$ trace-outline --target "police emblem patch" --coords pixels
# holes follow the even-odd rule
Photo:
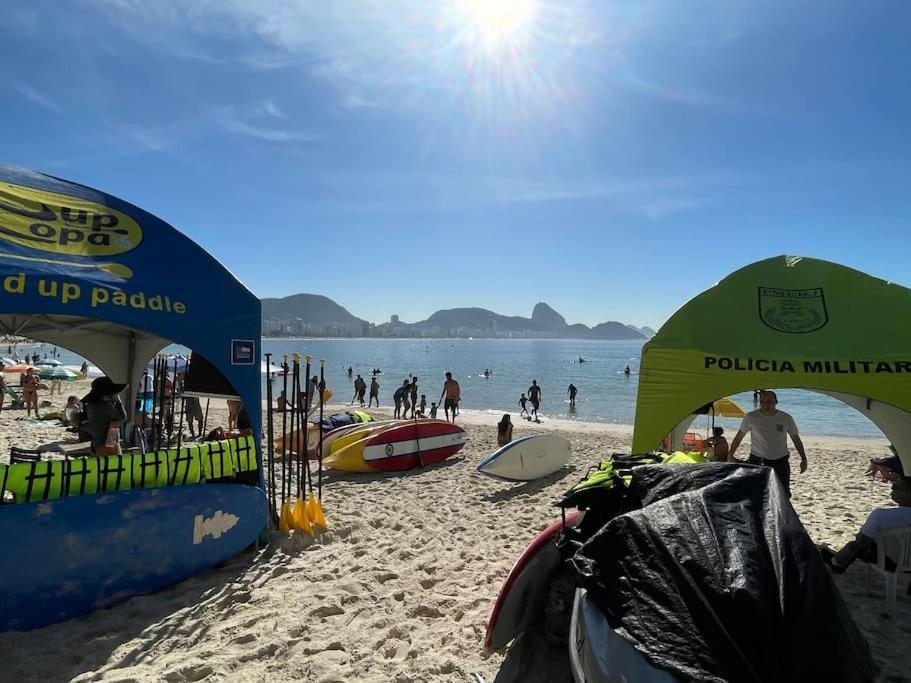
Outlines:
[[[798,334],[813,332],[819,330],[828,323],[828,315],[822,288],[802,289],[785,289],[769,287],[758,287],[759,317],[765,325],[780,332]]]

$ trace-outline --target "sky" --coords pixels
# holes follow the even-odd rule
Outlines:
[[[5,3],[0,52],[0,84],[4,91],[0,162],[42,171],[105,190],[160,216],[201,244],[262,298],[308,292],[327,295],[361,318],[380,323],[394,314],[411,323],[445,307],[478,306],[509,315],[529,315],[536,302],[545,301],[574,324],[614,320],[656,328],[681,305],[737,268],[770,256],[792,254],[830,260],[911,286],[911,135],[911,73],[906,35],[911,6],[905,2],[777,1],[686,2],[590,0],[31,0]]]

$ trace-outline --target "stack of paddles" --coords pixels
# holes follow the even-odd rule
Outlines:
[[[273,526],[289,536],[294,531],[314,536],[328,528],[322,506],[322,478],[323,462],[321,441],[317,445],[317,459],[318,467],[314,491],[314,477],[308,457],[308,431],[306,421],[311,411],[311,393],[306,387],[311,368],[312,356],[305,356],[304,379],[306,389],[301,390],[301,354],[295,353],[292,357],[292,366],[288,365],[288,355],[283,355],[283,394],[286,398],[280,409],[282,433],[285,445],[283,456],[276,467],[274,435],[276,425],[271,382],[267,382],[267,423],[266,456],[268,481],[266,486]],[[324,386],[325,360],[320,359],[320,387]],[[302,434],[302,443],[287,436],[295,433]],[[323,401],[319,400],[319,419],[323,420]],[[271,354],[265,354],[267,367],[271,367]],[[289,394],[289,374],[291,386]]]

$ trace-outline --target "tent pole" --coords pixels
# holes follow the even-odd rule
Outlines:
[[[276,516],[274,478],[274,430],[272,405],[273,397],[271,376],[271,353],[265,353],[266,362],[267,382],[266,392],[267,396],[266,437],[266,467],[264,468],[268,481],[263,483],[263,487],[267,494],[270,512],[270,520],[275,528],[277,527]]]
[[[134,399],[135,393],[133,385],[133,377],[135,369],[136,349],[136,337],[135,332],[131,330],[129,337],[127,359],[128,357],[126,384],[126,402],[127,426],[135,423],[135,403]]]

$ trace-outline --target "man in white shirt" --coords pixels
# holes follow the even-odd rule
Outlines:
[[[759,397],[760,409],[746,413],[738,432],[732,441],[728,455],[728,462],[738,462],[734,455],[737,449],[747,432],[751,432],[751,447],[748,462],[771,467],[790,498],[790,469],[787,436],[789,435],[801,459],[799,472],[804,473],[807,468],[807,460],[804,447],[793,419],[789,414],[777,409],[777,395],[772,391],[761,391]]]

